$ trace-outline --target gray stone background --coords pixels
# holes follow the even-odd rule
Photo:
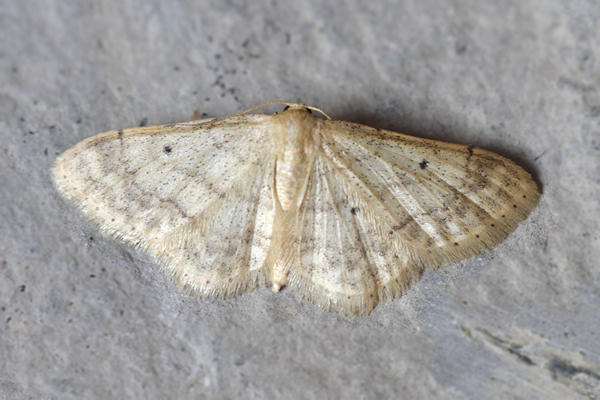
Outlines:
[[[600,399],[600,267],[600,7],[596,1],[480,1],[276,1],[120,1],[0,0],[0,398],[15,399],[361,398],[452,399]],[[103,237],[55,193],[48,172],[56,156],[80,140],[105,130],[191,119],[195,109],[209,116],[224,116],[276,98],[316,105],[335,117],[425,137],[476,145],[515,159],[535,176],[543,190],[538,208],[504,242],[491,251],[435,271],[429,271],[404,297],[376,308],[369,317],[347,318],[321,310],[286,291],[274,295],[267,287],[228,301],[203,301],[184,295],[144,254]]]

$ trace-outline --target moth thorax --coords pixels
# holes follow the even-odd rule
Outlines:
[[[290,110],[274,117],[275,128],[276,155],[275,188],[277,197],[284,212],[298,206],[304,194],[306,183],[312,167],[315,154],[315,142],[313,132],[316,118],[307,112],[299,110]]]

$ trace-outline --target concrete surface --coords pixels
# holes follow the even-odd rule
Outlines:
[[[0,398],[15,399],[363,398],[450,399],[600,399],[600,233],[600,9],[596,1],[344,1],[118,1],[0,0]],[[183,295],[143,254],[100,236],[52,188],[48,170],[57,155],[82,139],[105,130],[191,119],[194,109],[211,116],[227,115],[273,99],[300,101],[322,108],[335,117],[431,138],[473,144],[513,158],[534,174],[544,189],[539,206],[509,238],[493,250],[437,271],[428,271],[405,297],[377,308],[368,318],[345,318],[321,310],[285,291],[275,295],[267,288],[227,301],[201,301]]]

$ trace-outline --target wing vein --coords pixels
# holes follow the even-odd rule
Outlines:
[[[414,211],[409,210],[405,204],[400,199],[397,194],[390,190],[386,179],[373,167],[368,164],[364,164],[384,185],[385,190],[395,199],[398,206],[404,210],[412,219],[423,233],[434,240],[438,240],[436,237],[427,231],[415,215]],[[379,198],[359,176],[355,173],[350,165],[345,163],[341,159],[337,162],[341,164],[339,169],[342,170],[347,171],[361,183],[361,187],[370,193],[372,196],[387,214],[394,223],[393,225],[401,225],[401,222],[396,217],[383,200]],[[325,153],[328,158],[335,164],[333,160],[335,156]],[[329,153],[333,153],[330,149]]]
[[[342,236],[340,228],[340,224],[343,225],[346,231],[356,233],[355,238],[365,259],[367,269],[371,272],[372,276],[376,276],[376,271],[369,258],[366,253],[365,244],[357,230],[355,225],[349,226],[342,213],[336,201],[332,190],[329,175],[324,173],[325,186],[326,186],[336,213],[338,217],[337,225],[338,227],[338,245],[339,253],[347,259],[347,255],[344,251],[344,245],[342,242]]]

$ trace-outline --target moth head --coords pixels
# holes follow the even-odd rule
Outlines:
[[[312,114],[312,111],[316,111],[317,115],[321,115],[327,119],[332,119],[327,114],[320,109],[312,106],[304,105],[306,104],[288,103],[283,103],[281,104],[285,104],[285,109],[284,107],[283,112],[302,112],[310,114]]]
[[[292,103],[288,104],[284,107],[283,112],[290,111],[298,111],[307,112],[312,114],[312,112],[308,106],[301,104],[295,104]]]

